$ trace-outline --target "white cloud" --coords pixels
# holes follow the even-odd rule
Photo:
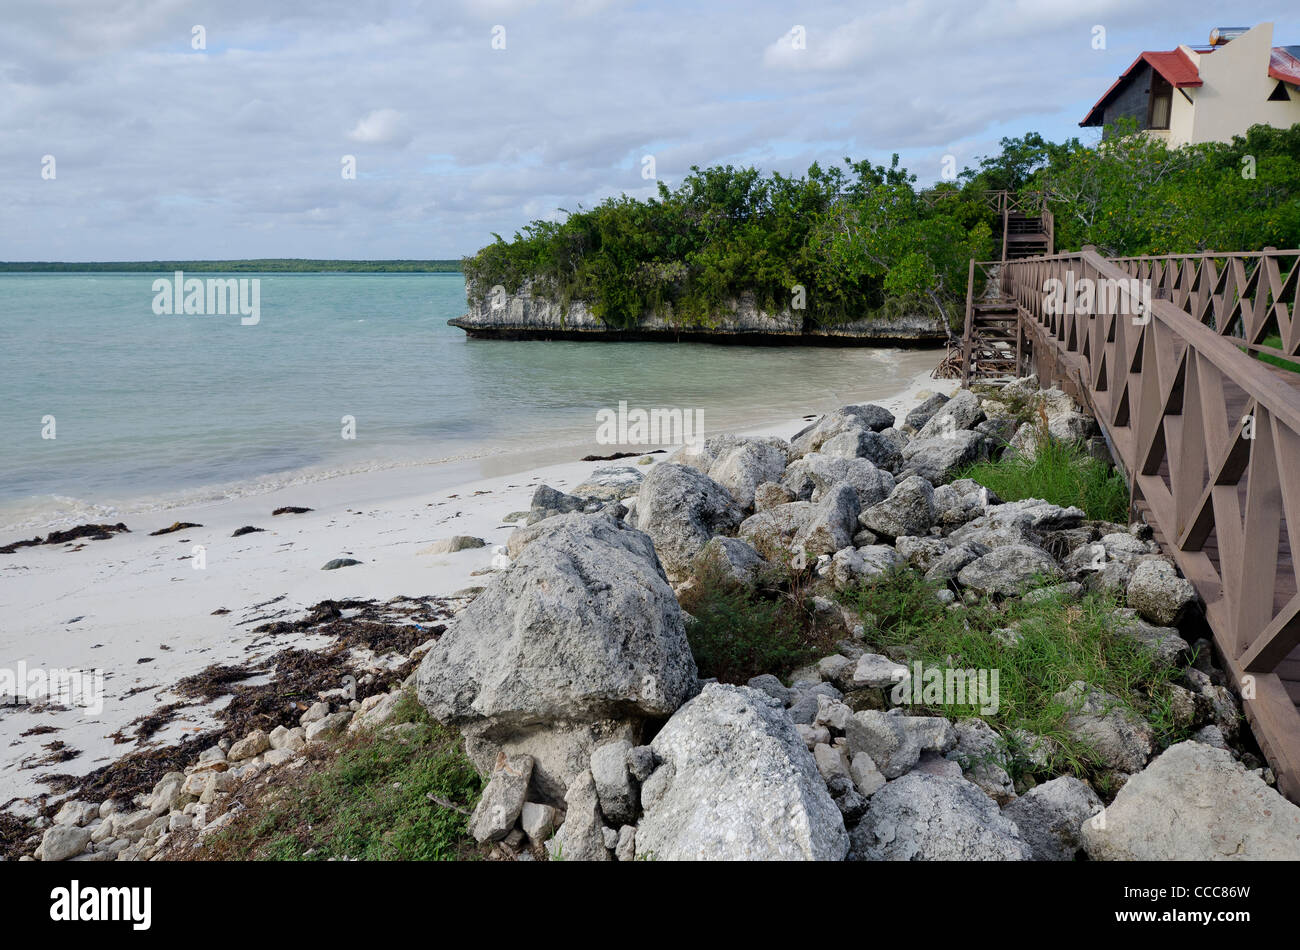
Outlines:
[[[1221,18],[1221,0],[1154,0],[1141,8],[1115,0],[967,0],[810,0],[795,7],[772,0],[737,3],[493,0],[434,5],[418,0],[282,0],[225,0],[216,6],[183,0],[49,0],[40,4],[10,4],[0,34],[0,203],[10,227],[0,228],[0,260],[261,256],[338,256],[341,246],[357,257],[457,257],[560,207],[592,206],[610,195],[649,193],[639,174],[639,156],[652,152],[661,180],[678,183],[692,164],[751,163],[788,173],[851,156],[886,163],[894,150],[924,179],[937,176],[937,156],[990,154],[1000,137],[1038,130],[1056,139],[1080,133],[1075,123],[1138,51],[1200,41]],[[1233,16],[1244,24],[1272,18],[1263,0],[1239,0]],[[1277,17],[1277,42],[1300,42],[1300,18]],[[207,29],[207,52],[190,50],[190,28],[199,22]],[[807,30],[807,49],[790,49],[788,30],[798,23]],[[508,48],[491,49],[490,25],[508,26]],[[1109,50],[1091,49],[1091,26],[1106,25]],[[57,181],[39,178],[44,154],[57,157]],[[340,177],[343,154],[356,155],[358,178]]]
[[[372,111],[360,120],[348,135],[349,139],[359,143],[372,144],[406,145],[412,136],[403,129],[401,113],[393,109],[385,108]]]

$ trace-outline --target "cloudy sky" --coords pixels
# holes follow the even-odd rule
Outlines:
[[[658,177],[675,185],[692,164],[742,163],[789,172],[850,156],[885,161],[896,150],[923,181],[937,178],[945,154],[963,165],[995,149],[998,138],[1037,129],[1053,139],[1093,134],[1076,123],[1140,50],[1204,43],[1211,27],[1275,21],[1275,44],[1300,43],[1300,15],[1292,3],[1208,0],[848,0],[844,2],[623,2],[612,0],[419,2],[415,0],[210,0],[3,0],[0,58],[0,260],[216,259],[257,257],[456,258],[525,223],[620,193],[650,194],[642,159],[651,154]],[[355,157],[356,178],[343,176],[345,155]],[[1097,25],[1105,29],[1105,50],[1092,48]]]

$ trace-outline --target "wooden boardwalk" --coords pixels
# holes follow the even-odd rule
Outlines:
[[[1300,541],[1300,374],[1259,359],[1266,355],[1300,363],[1299,250],[1106,259],[1089,247],[1076,253],[972,265],[966,328],[964,381],[1036,371],[1044,383],[1056,382],[1093,413],[1129,483],[1133,513],[1152,525],[1158,541],[1201,595],[1221,661],[1242,696],[1245,712],[1284,794],[1300,802],[1300,575],[1292,551]],[[1086,306],[1056,307],[1053,280],[1070,290],[1089,286],[1093,293]],[[999,316],[999,327],[981,336],[975,300]],[[1004,331],[1006,312],[1015,312],[1015,332]],[[988,284],[977,296],[976,283]]]

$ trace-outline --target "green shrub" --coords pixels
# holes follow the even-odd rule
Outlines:
[[[694,584],[680,596],[681,607],[695,618],[687,626],[687,636],[701,677],[715,677],[723,682],[741,684],[764,672],[782,676],[830,651],[830,637],[817,629],[800,586],[805,577],[779,569],[755,590],[739,584],[715,563],[701,560],[693,572]]]
[[[534,220],[506,240],[501,236],[462,262],[470,302],[480,301],[498,283],[513,294],[525,281],[563,308],[581,299],[610,327],[632,328],[649,313],[670,314],[678,326],[709,327],[742,295],[752,295],[759,308],[778,310],[791,306],[795,286],[804,288],[804,318],[821,326],[894,313],[940,313],[955,331],[962,326],[969,259],[990,260],[998,253],[1002,224],[987,201],[989,190],[1006,190],[1045,201],[1054,218],[1055,251],[1092,244],[1109,256],[1296,247],[1300,242],[1300,124],[1281,130],[1258,124],[1229,143],[1206,143],[1173,149],[1123,123],[1107,129],[1107,148],[1095,148],[1075,138],[1053,144],[1036,133],[1001,140],[999,152],[962,171],[956,180],[917,191],[916,178],[893,157],[890,167],[845,159],[843,165],[812,164],[802,176],[731,166],[692,167],[674,189],[660,182],[657,195],[642,201],[621,195],[567,214],[563,221]],[[1257,175],[1242,176],[1247,159]]]
[[[971,390],[982,398],[994,400],[1006,407],[1006,414],[1015,421],[1017,428],[1024,423],[1037,423],[1041,421],[1041,413],[1042,401],[1038,393],[1018,387],[1005,387],[999,384],[981,383],[972,383]]]
[[[955,326],[960,322],[969,258],[986,259],[992,252],[992,213],[979,194],[965,195],[951,185],[945,201],[925,201],[914,190],[915,177],[899,166],[896,155],[890,167],[845,159],[844,166],[811,165],[803,176],[765,174],[752,167],[693,167],[675,189],[660,183],[657,196],[641,202],[622,195],[571,213],[561,222],[534,220],[507,241],[501,236],[462,262],[470,303],[481,300],[495,284],[512,293],[531,280],[534,292],[567,307],[574,301],[586,301],[595,316],[611,327],[630,328],[652,313],[670,317],[678,327],[714,326],[736,300],[750,296],[759,308],[775,312],[798,307],[813,324],[829,325],[898,312],[940,314]]]

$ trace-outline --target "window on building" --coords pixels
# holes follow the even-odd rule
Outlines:
[[[1172,85],[1161,76],[1153,72],[1150,93],[1150,100],[1148,118],[1148,128],[1155,129],[1169,129],[1170,115],[1172,103]]]
[[[1282,81],[1278,81],[1273,91],[1268,98],[1268,101],[1280,101],[1284,102],[1289,101],[1289,96],[1285,85]]]

